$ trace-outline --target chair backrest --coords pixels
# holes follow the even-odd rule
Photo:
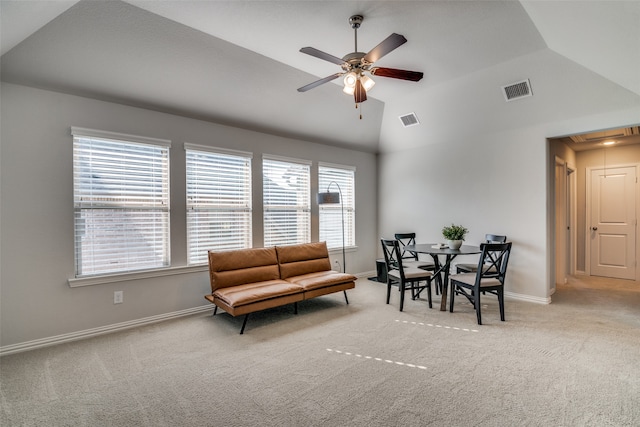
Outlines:
[[[393,270],[398,270],[400,274],[402,280],[404,280],[404,273],[402,263],[401,251],[400,246],[398,240],[392,239],[381,239],[381,242],[387,268],[387,276],[389,279],[389,272]]]
[[[416,233],[396,233],[394,236],[398,242],[401,249],[401,258],[407,260],[418,260],[418,256],[417,253],[412,253],[405,250],[406,245],[415,245],[415,241]]]
[[[478,286],[482,278],[494,278],[499,280],[503,286],[512,244],[511,242],[506,242],[504,243],[480,243],[481,254],[476,275],[476,286]]]
[[[507,237],[504,235],[499,235],[487,234],[486,233],[485,238],[486,243],[504,243],[507,241]]]

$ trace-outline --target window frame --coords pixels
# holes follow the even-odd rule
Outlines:
[[[73,143],[74,278],[69,282],[95,281],[95,277],[107,277],[141,273],[147,271],[163,270],[171,267],[170,182],[170,140],[76,127],[71,127]],[[107,258],[101,263],[96,260],[93,267],[83,264],[84,252],[82,240],[88,228],[82,226],[86,216],[100,225],[100,210],[107,213],[110,209],[114,215],[132,216],[138,220],[129,222],[117,222],[120,230],[109,227],[108,221],[103,221],[105,231],[111,234],[101,242],[99,236],[93,236],[96,242],[88,243],[88,250],[117,248],[117,240],[124,237],[123,245],[129,249],[144,248],[151,261],[146,265],[138,260],[131,262],[124,255]],[[130,229],[125,229],[122,224],[139,228],[138,239],[151,238],[153,250],[135,244]],[[100,163],[95,158],[85,162],[81,156],[95,156],[101,148],[107,152]],[[110,176],[101,182],[94,177],[97,172]],[[122,263],[122,268],[107,268],[113,262]],[[152,224],[153,232],[146,231],[145,224]],[[150,158],[144,155],[150,150],[156,154]],[[109,191],[104,188],[111,185]]]

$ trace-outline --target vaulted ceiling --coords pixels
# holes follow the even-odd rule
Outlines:
[[[450,87],[463,88],[473,82],[496,80],[486,94],[490,99],[473,99],[478,106],[501,101],[500,86],[531,77],[520,68],[510,68],[514,61],[533,62],[527,67],[544,75],[542,60],[549,62],[548,73],[571,69],[597,80],[630,105],[640,100],[640,2],[636,1],[292,1],[4,1],[0,1],[2,62],[1,75],[3,81],[100,99],[218,122],[269,133],[374,152],[381,150],[381,141],[424,139],[431,134],[404,134],[397,114],[415,112],[419,119],[437,115]],[[366,52],[392,33],[402,33],[409,41],[380,60],[377,65],[425,72],[425,77],[418,83],[380,77],[360,111],[354,108],[353,98],[342,93],[339,79],[301,94],[296,88],[341,70],[337,65],[298,52],[301,47],[312,46],[339,58],[354,50],[354,35],[347,18],[358,13],[365,17],[358,34],[358,50]],[[537,82],[531,81],[535,95]],[[433,104],[418,99],[434,99]]]

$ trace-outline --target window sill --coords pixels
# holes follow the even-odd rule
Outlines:
[[[329,254],[335,254],[342,253],[342,247],[337,247],[339,248],[329,248],[328,250]],[[358,248],[357,246],[346,246],[345,248],[345,252],[356,252]]]
[[[173,267],[161,269],[117,274],[112,274],[68,279],[68,283],[71,288],[105,284],[136,280],[159,277],[208,271],[208,264],[203,265],[189,266]]]

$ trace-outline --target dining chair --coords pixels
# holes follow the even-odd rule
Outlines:
[[[456,273],[471,273],[476,272],[478,267],[478,263],[460,263],[456,265]],[[485,234],[485,243],[504,243],[507,241],[507,237],[505,235],[501,235]]]
[[[431,272],[416,267],[404,266],[401,254],[400,243],[395,239],[381,239],[381,242],[387,268],[387,292],[386,303],[389,304],[392,285],[398,284],[400,292],[400,305],[399,310],[403,312],[405,290],[406,292],[408,284],[411,291],[411,297],[415,300],[426,287],[429,308],[432,308],[432,301],[431,284],[433,277]],[[423,281],[427,283],[423,287],[418,284]]]
[[[415,245],[416,233],[397,233],[393,236],[398,240],[401,250],[401,257],[403,261],[403,265],[406,267],[414,267],[426,270],[434,270],[436,265],[431,261],[420,260],[418,254],[407,251],[406,247],[410,245]]]
[[[476,311],[478,324],[482,325],[481,316],[480,294],[489,293],[498,296],[499,308],[501,321],[505,321],[504,308],[504,284],[512,243],[507,241],[504,243],[484,243],[480,244],[481,254],[475,273],[465,273],[455,274],[450,276],[451,291],[449,312],[453,312],[455,295],[463,295],[470,301]]]

